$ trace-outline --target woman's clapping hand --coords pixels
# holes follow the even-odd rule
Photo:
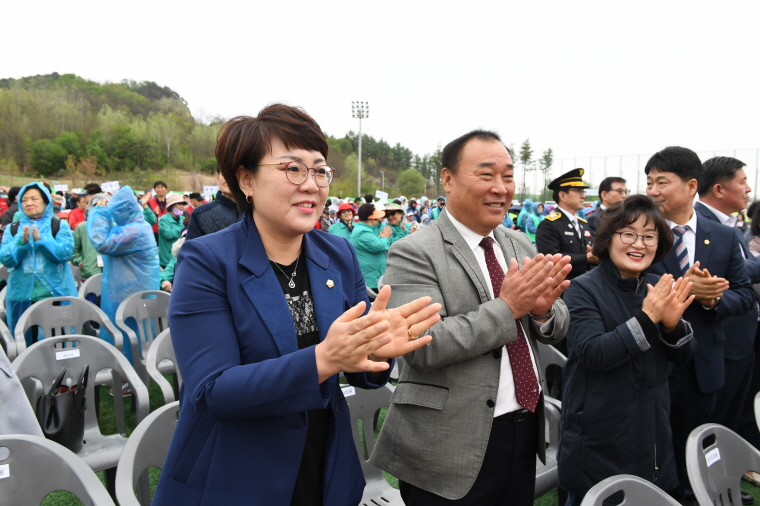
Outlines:
[[[660,323],[667,330],[671,330],[676,327],[684,311],[693,301],[696,296],[688,294],[693,284],[686,278],[680,278],[673,284],[673,275],[665,274],[654,287],[648,284],[648,293],[643,303],[642,310],[655,324]]]
[[[432,298],[424,297],[394,309],[385,309],[391,292],[390,285],[382,288],[368,315],[362,316],[366,303],[361,302],[348,310],[332,324],[325,338],[315,349],[317,368],[320,383],[338,372],[381,372],[389,368],[387,359],[402,355],[418,349],[431,341],[433,337],[427,336],[412,339],[409,335],[417,336],[414,332],[423,332],[438,321],[440,317],[437,313],[441,308],[441,304],[430,304]]]

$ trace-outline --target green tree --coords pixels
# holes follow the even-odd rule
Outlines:
[[[553,152],[551,148],[544,151],[540,160],[539,161],[539,169],[543,176],[544,188],[541,195],[541,200],[548,200],[548,191],[547,187],[550,181],[549,177],[550,173],[553,163]]]
[[[47,177],[55,175],[64,170],[68,154],[65,149],[55,142],[46,139],[42,139],[35,142],[32,147],[30,157],[31,168],[39,175]]]
[[[533,169],[529,167],[532,161],[533,150],[532,150],[529,139],[526,139],[522,144],[520,150],[520,163],[522,164],[523,170],[522,185],[521,200],[523,200],[525,196],[526,188],[527,172]]]
[[[62,147],[66,151],[67,155],[73,155],[76,159],[84,155],[79,138],[74,132],[61,132],[55,140],[55,143]]]
[[[423,193],[425,186],[425,179],[421,173],[415,169],[411,168],[401,172],[401,173],[396,180],[396,187],[401,195],[412,195],[417,196]]]

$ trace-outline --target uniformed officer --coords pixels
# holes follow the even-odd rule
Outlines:
[[[576,216],[577,212],[584,208],[585,189],[589,187],[581,180],[585,170],[579,168],[567,172],[550,183],[547,187],[553,191],[553,198],[558,205],[553,213],[547,216],[538,226],[536,236],[536,246],[539,253],[548,254],[560,253],[570,256],[573,269],[566,279],[572,279],[585,273],[588,269],[590,264],[598,264],[598,258],[592,255],[590,246],[591,234],[587,221],[583,218]]]

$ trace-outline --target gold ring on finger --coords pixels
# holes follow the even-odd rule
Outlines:
[[[408,330],[408,336],[410,339],[411,340],[415,340],[419,338],[420,336],[421,335],[414,336],[411,331],[411,327],[409,327]]]

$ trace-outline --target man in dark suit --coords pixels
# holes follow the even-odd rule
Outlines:
[[[659,274],[671,273],[675,277],[688,276],[693,283],[691,294],[695,295],[695,300],[683,315],[691,324],[698,344],[693,362],[675,365],[669,379],[671,395],[671,423],[677,470],[679,475],[679,488],[672,494],[682,502],[690,497],[685,460],[686,440],[691,431],[701,424],[715,421],[714,414],[718,393],[725,383],[724,348],[725,335],[722,323],[725,318],[745,314],[752,305],[755,297],[745,270],[738,237],[733,230],[710,221],[696,213],[692,206],[702,168],[699,158],[693,151],[680,147],[669,147],[652,156],[645,167],[647,178],[647,195],[651,196],[663,211],[674,234],[674,247],[664,259],[651,267],[650,271]]]
[[[539,224],[536,234],[536,248],[540,254],[555,254],[559,253],[570,256],[573,269],[566,279],[572,279],[585,273],[588,269],[590,264],[598,264],[598,259],[592,255],[590,243],[591,233],[586,220],[575,215],[584,207],[586,185],[582,180],[584,169],[574,169],[557,178],[548,185],[549,190],[553,190],[553,198],[558,205],[554,212],[549,215]]]
[[[612,176],[604,179],[599,186],[599,196],[601,201],[597,210],[587,216],[588,220],[588,225],[593,236],[596,232],[599,222],[604,211],[611,205],[624,199],[628,196],[629,191],[626,187],[626,180],[620,177]]]
[[[757,390],[751,389],[755,356],[755,343],[757,331],[758,307],[755,303],[748,312],[724,321],[723,325],[727,338],[724,344],[724,356],[726,371],[726,381],[718,397],[716,412],[717,421],[735,431],[741,433],[739,422],[742,415],[748,413],[752,415],[752,431],[751,442],[758,443],[757,426],[754,422],[753,397]],[[695,204],[695,211],[704,218],[731,228],[740,238],[740,245],[749,277],[753,283],[760,283],[760,257],[755,257],[751,254],[743,236],[736,227],[736,218],[731,213],[739,212],[746,208],[751,190],[748,184],[743,162],[731,157],[715,157],[704,162],[699,184],[700,201]]]
[[[532,506],[537,455],[544,461],[546,451],[540,362],[535,340],[550,343],[563,339],[570,319],[565,304],[557,297],[570,283],[564,280],[570,269],[568,257],[537,255],[526,235],[500,226],[515,191],[512,156],[495,133],[475,130],[449,143],[442,151],[442,179],[447,198],[447,206],[432,224],[390,246],[384,281],[392,286],[390,308],[424,293],[443,305],[442,320],[431,328],[432,343],[404,356],[405,363],[386,418],[371,457],[372,463],[398,477],[402,499],[409,506]]]

